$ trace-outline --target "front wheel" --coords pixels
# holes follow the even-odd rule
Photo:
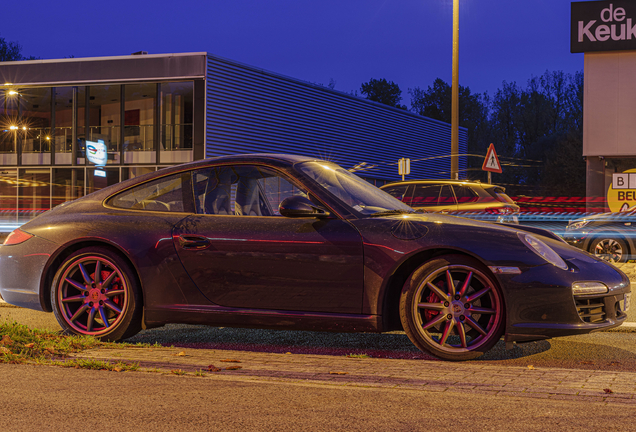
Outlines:
[[[601,236],[594,239],[594,240],[590,245],[590,253],[591,253],[600,258],[612,263],[623,263],[628,261],[628,247],[624,240],[618,237]]]
[[[475,358],[487,351],[498,341],[503,333],[504,321],[504,301],[499,286],[484,266],[472,258],[456,255],[449,255],[434,259],[420,266],[411,276],[404,285],[400,301],[400,316],[405,332],[413,343],[420,349],[447,360],[467,360]]]
[[[69,256],[62,264],[56,274],[51,289],[51,297],[54,313],[59,323],[67,334],[90,335],[106,341],[115,341],[131,337],[141,329],[141,305],[138,286],[132,270],[128,263],[119,255],[106,248],[92,247],[80,250]]]

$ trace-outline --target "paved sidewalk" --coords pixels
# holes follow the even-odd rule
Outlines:
[[[239,351],[169,348],[133,348],[122,349],[97,349],[77,353],[75,357],[117,361],[138,362],[145,371],[173,373],[202,371],[210,379],[249,381],[278,381],[317,385],[335,385],[382,388],[397,388],[428,392],[451,392],[487,394],[504,397],[515,397],[583,401],[636,406],[636,373],[570,369],[489,365],[468,362],[458,363],[437,361],[358,358],[295,354],[279,354]]]

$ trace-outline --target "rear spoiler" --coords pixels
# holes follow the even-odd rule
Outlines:
[[[551,231],[544,229],[535,227],[518,225],[516,224],[498,223],[498,225],[508,226],[506,227],[512,228],[518,231],[525,231],[531,233],[540,235],[560,241],[566,243],[563,239]]]

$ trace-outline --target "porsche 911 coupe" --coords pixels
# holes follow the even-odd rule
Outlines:
[[[629,279],[613,266],[537,228],[493,224],[439,214],[418,212],[332,162],[297,156],[262,154],[219,157],[167,168],[113,185],[71,202],[57,206],[12,232],[0,249],[0,295],[10,304],[54,313],[64,332],[115,341],[128,338],[142,329],[173,323],[347,332],[384,332],[402,329],[418,348],[446,360],[470,360],[488,350],[504,336],[506,344],[586,333],[618,326],[625,320],[631,294]]]

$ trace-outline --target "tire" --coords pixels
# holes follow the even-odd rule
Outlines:
[[[139,287],[130,265],[118,254],[104,247],[88,247],[80,250],[67,257],[56,273],[51,289],[51,299],[55,316],[66,334],[89,335],[105,341],[116,341],[130,337],[140,331],[142,311]]]
[[[611,235],[599,236],[594,238],[589,247],[589,252],[602,259],[612,263],[624,263],[628,261],[629,250],[625,241],[616,235]]]
[[[502,336],[505,322],[504,299],[500,287],[487,269],[479,262],[469,257],[458,255],[446,255],[427,262],[418,268],[405,283],[400,300],[400,316],[404,330],[415,346],[436,356],[443,359],[456,361],[476,358],[494,346]],[[449,278],[453,283],[450,289]]]

